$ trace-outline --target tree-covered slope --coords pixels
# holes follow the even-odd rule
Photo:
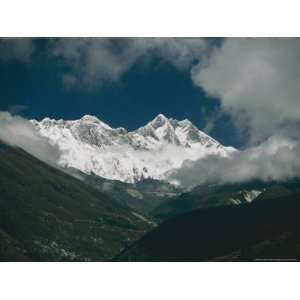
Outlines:
[[[0,142],[0,260],[9,261],[25,260],[46,261],[74,260],[79,261],[96,261],[109,260],[131,242],[139,237],[149,229],[150,225],[131,211],[117,203],[104,194],[76,179],[42,162],[20,149],[11,147]]]

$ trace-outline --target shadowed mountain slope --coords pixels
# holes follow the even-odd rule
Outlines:
[[[251,261],[257,259],[300,259],[300,199],[299,182],[276,185],[269,188],[254,201],[248,204],[223,206],[196,210],[174,218],[165,222],[147,234],[141,239],[121,253],[116,259],[122,261],[207,261],[211,260],[228,261]]]
[[[0,260],[9,261],[27,260],[42,261],[96,261],[109,260],[131,242],[139,237],[152,226],[128,208],[122,206],[104,194],[76,179],[42,162],[20,149],[12,147],[0,142]]]
[[[152,216],[159,220],[165,220],[197,209],[229,205],[236,205],[249,203],[256,199],[261,193],[274,184],[275,183],[266,183],[254,181],[242,184],[206,185],[201,185],[196,187],[190,191],[168,200],[155,208],[151,213]]]

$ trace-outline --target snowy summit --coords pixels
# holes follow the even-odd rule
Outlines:
[[[164,179],[167,173],[175,168],[179,168],[185,160],[196,160],[211,154],[228,156],[235,148],[224,146],[200,130],[187,119],[180,121],[160,115],[144,126],[130,132],[123,128],[112,128],[94,116],[86,115],[80,119],[72,121],[58,120],[46,118],[39,122],[35,120],[31,121],[42,135],[46,137],[61,150],[61,157],[59,163],[62,167],[70,167],[78,169],[83,172],[89,174],[93,173],[105,178],[133,183],[144,178]]]

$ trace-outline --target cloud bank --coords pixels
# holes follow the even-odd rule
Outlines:
[[[291,38],[228,38],[223,41],[220,47],[215,47],[208,57],[196,66],[192,67],[191,73],[194,84],[204,89],[209,96],[219,99],[222,111],[231,115],[239,130],[249,132],[250,136],[250,142],[255,143],[261,141],[274,134],[298,135],[300,119],[300,40]]]
[[[187,186],[205,183],[234,183],[254,180],[271,181],[288,180],[300,176],[300,142],[299,138],[300,122],[300,40],[292,38],[226,38],[197,64],[191,67],[191,76],[195,85],[203,89],[209,97],[217,98],[220,103],[220,112],[230,115],[240,133],[249,135],[248,146],[246,150],[233,153],[229,158],[219,157],[208,157],[196,162],[186,162],[181,169],[176,170],[171,176],[172,180],[177,180]],[[209,130],[213,127],[214,118],[206,125]]]
[[[19,116],[15,116],[7,112],[0,112],[0,140],[1,140],[10,145],[15,147],[19,147],[41,160],[42,160],[52,165],[56,165],[60,155],[59,150],[56,146],[51,145],[48,140],[40,135],[35,128],[33,124],[29,121]]]
[[[270,181],[283,181],[300,177],[300,145],[299,141],[280,136],[273,136],[263,143],[256,147],[252,147],[246,150],[234,152],[228,157],[208,156],[197,161],[185,161],[182,167],[169,174],[169,180],[180,184],[187,187],[194,186],[201,184],[220,184],[245,182],[253,180]]]

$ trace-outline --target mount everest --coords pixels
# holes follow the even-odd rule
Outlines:
[[[31,120],[31,122],[41,134],[49,139],[50,143],[59,147],[61,154],[58,164],[63,167],[74,168],[88,174],[94,174],[109,179],[132,183],[146,178],[159,179],[165,179],[170,171],[180,167],[185,160],[197,160],[211,154],[223,156],[228,156],[236,149],[224,146],[200,130],[187,119],[180,121],[159,114],[155,119],[139,129],[129,132],[123,128],[112,128],[94,116],[86,115],[79,120],[67,121],[46,118],[41,121]]]

